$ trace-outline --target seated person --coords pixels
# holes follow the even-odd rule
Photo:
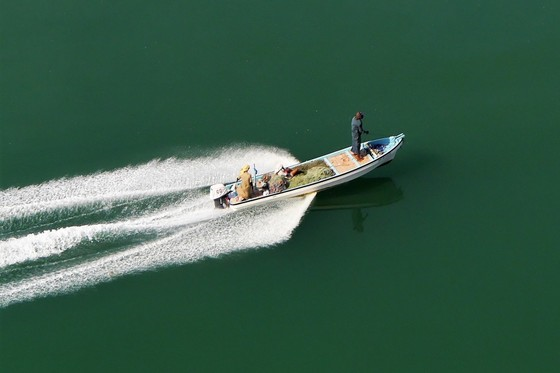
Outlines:
[[[285,167],[281,164],[277,164],[275,170],[274,174],[289,177],[287,178],[292,177],[302,172],[298,168],[294,169],[291,169],[287,167]]]
[[[275,168],[274,172],[273,172],[268,181],[268,187],[270,193],[277,193],[282,191],[286,189],[288,185],[287,178],[287,173],[284,167],[279,163]]]
[[[270,178],[271,178],[270,175],[264,175],[261,180],[257,183],[258,189],[258,190],[262,191],[262,195],[265,196],[269,194],[270,194],[269,186]]]
[[[250,168],[250,165],[245,165],[241,170],[241,172],[238,178],[241,182],[239,186],[236,188],[238,195],[241,199],[247,199],[251,198],[252,186],[252,177],[248,172]]]

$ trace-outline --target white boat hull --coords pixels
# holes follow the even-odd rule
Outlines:
[[[289,198],[297,197],[331,188],[358,178],[385,164],[391,162],[404,141],[404,133],[400,135],[379,139],[368,142],[364,142],[362,146],[365,150],[365,155],[363,159],[353,158],[350,152],[350,148],[343,149],[309,161],[290,166],[290,168],[294,169],[302,165],[319,160],[325,161],[333,170],[334,174],[321,180],[312,182],[306,185],[289,188],[277,193],[273,193],[266,195],[261,195],[245,200],[231,201],[228,206],[233,209],[238,209],[256,206]],[[236,183],[230,183],[225,186],[228,190],[234,189]],[[376,152],[374,149],[375,145],[384,147],[384,151]],[[340,165],[334,162],[342,159]],[[258,180],[263,175],[257,175]]]

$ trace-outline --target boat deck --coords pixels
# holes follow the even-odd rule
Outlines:
[[[281,177],[280,181],[276,179],[277,175],[272,171],[256,176],[254,181],[255,185],[251,198],[244,200],[238,196],[235,189],[239,182],[227,184],[226,188],[232,191],[229,195],[229,206],[243,205],[247,206],[262,203],[270,197],[282,194],[288,198],[325,189],[359,177],[377,167],[391,161],[394,155],[381,159],[388,153],[396,151],[400,146],[405,134],[379,139],[361,144],[363,157],[359,158],[351,152],[351,148],[342,149],[333,153],[291,166],[290,168],[297,172]]]
[[[370,163],[372,159],[371,155],[367,154],[361,159],[359,159],[354,155],[348,151],[347,152],[327,158],[326,159],[327,162],[336,173],[339,174],[347,172],[356,168],[363,165]]]

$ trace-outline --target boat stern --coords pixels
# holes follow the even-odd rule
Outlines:
[[[227,208],[229,205],[229,200],[228,195],[230,191],[226,188],[224,184],[215,184],[210,187],[210,197],[214,202],[215,208]]]

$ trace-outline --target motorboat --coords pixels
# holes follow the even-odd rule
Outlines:
[[[211,185],[210,190],[210,196],[217,208],[223,208],[240,209],[264,204],[283,199],[297,197],[331,188],[358,178],[377,168],[387,164],[393,160],[404,141],[405,135],[401,134],[363,142],[360,147],[360,154],[354,154],[349,147],[306,161],[285,167],[280,165],[274,170],[260,174],[255,173],[252,177],[252,186],[249,198],[241,198],[237,191],[241,183],[240,179],[228,183]]]

